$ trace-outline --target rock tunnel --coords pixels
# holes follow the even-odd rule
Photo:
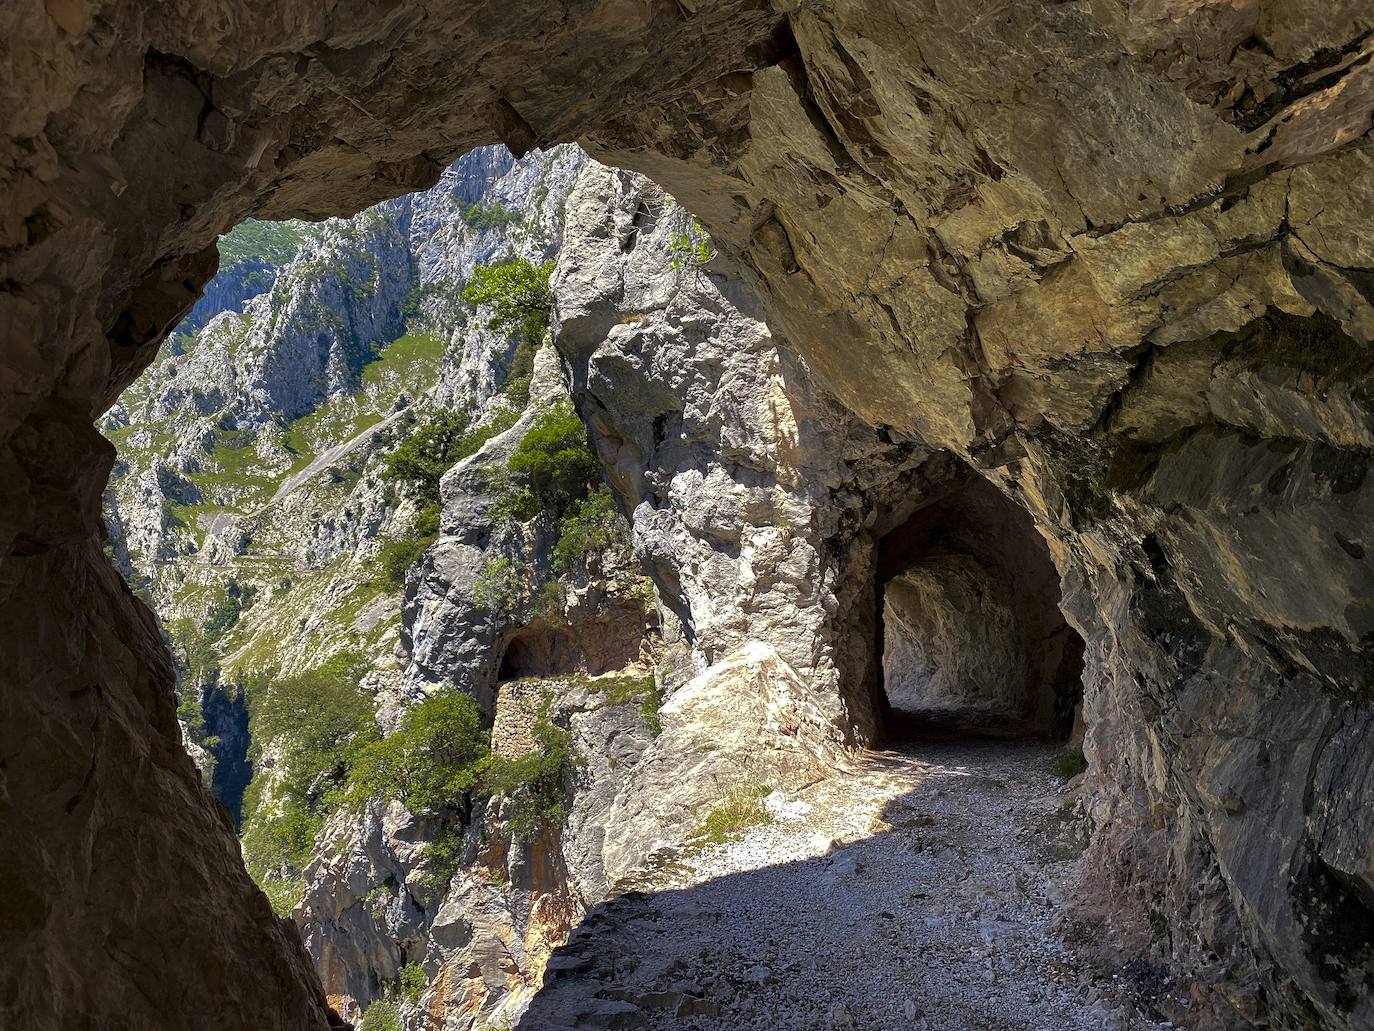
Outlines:
[[[841,403],[892,439],[956,451],[1013,493],[1064,571],[1062,605],[1086,631],[1084,719],[1097,819],[1086,889],[1110,924],[1151,907],[1174,931],[1159,961],[1194,984],[1194,1010],[1225,1026],[1369,1027],[1374,958],[1333,948],[1374,887],[1371,716],[1369,372],[1361,357],[1374,339],[1371,10],[1363,0],[1006,5],[848,0],[822,5],[375,3],[165,6],[33,2],[0,11],[4,208],[0,225],[0,635],[0,870],[0,1023],[43,1031],[98,1025],[113,1011],[130,1027],[326,1028],[327,1003],[296,936],[272,915],[178,741],[169,658],[155,623],[101,553],[99,497],[114,456],[91,423],[141,371],[215,270],[215,239],[241,218],[326,218],[432,183],[454,156],[496,140],[516,150],[577,138],[600,160],[648,173],[698,214],[724,255],[744,268],[781,335]],[[882,563],[900,593],[968,591],[1027,560],[955,552],[912,572]],[[1019,712],[1061,726],[1065,713],[1043,693]]]
[[[1060,613],[1058,575],[1029,516],[984,479],[970,473],[959,485],[920,509],[879,541],[877,559],[878,642],[887,712],[884,732],[892,738],[925,734],[963,734],[996,737],[1035,736],[1066,738],[1073,728],[1082,690],[1083,642]]]

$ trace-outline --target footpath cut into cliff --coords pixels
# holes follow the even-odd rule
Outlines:
[[[817,1028],[912,1029],[1022,1028],[1138,1031],[1174,1025],[1148,1017],[1132,1000],[1135,988],[1124,975],[1107,973],[1092,962],[1091,942],[1063,934],[1080,841],[1078,823],[1068,816],[1075,797],[1052,773],[1052,749],[1042,743],[917,743],[899,751],[865,752],[805,790],[744,796],[706,822],[695,844],[656,860],[619,895],[593,910],[547,965],[544,985],[517,1026],[522,1031],[607,1027],[791,1031]]]

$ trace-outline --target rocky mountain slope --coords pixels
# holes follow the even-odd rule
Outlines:
[[[744,597],[733,592],[743,572],[720,568],[664,609],[643,565],[695,565],[705,543],[691,521],[712,506],[722,510],[712,532],[761,542],[808,516],[803,479],[751,501],[752,474],[733,460],[749,454],[752,470],[779,469],[798,429],[778,409],[785,382],[779,355],[736,282],[704,269],[709,243],[691,218],[658,190],[561,150],[514,163],[482,151],[459,163],[435,189],[320,228],[249,226],[250,238],[288,231],[293,241],[264,292],[182,334],[105,423],[124,450],[107,498],[112,545],[162,618],[179,665],[184,733],[209,783],[241,825],[246,862],[278,909],[295,917],[333,1005],[348,1018],[458,1028],[518,1019],[540,984],[545,962],[587,909],[644,872],[646,859],[682,846],[719,805],[760,783],[778,791],[812,782],[838,763],[845,720],[805,684],[829,666],[822,645],[799,646],[794,617],[806,611],[799,579]],[[675,415],[619,409],[678,442],[663,453],[665,486],[678,467],[708,472],[650,523],[627,523],[607,488],[570,400],[566,359],[490,307],[468,303],[466,287],[494,268],[533,267],[550,252],[563,255],[552,295],[559,349],[572,354],[569,313],[630,304],[662,339],[675,378],[652,391],[705,407]],[[466,738],[455,698],[475,699],[481,760],[430,754]],[[655,206],[628,252],[604,228],[629,218],[642,195]],[[611,391],[643,390],[659,372],[626,364]],[[751,576],[806,560],[792,553],[754,557]],[[396,470],[434,458],[420,492]],[[463,779],[462,787],[421,793],[416,777]],[[711,443],[725,419],[737,444],[722,456]],[[793,369],[793,389],[807,390],[805,370]],[[436,745],[406,751],[432,731]]]
[[[201,312],[202,326],[179,331],[164,356],[105,420],[106,432],[123,449],[105,503],[113,550],[154,604],[180,653],[182,706],[200,731],[198,709],[216,709],[215,688],[222,677],[230,686],[268,663],[283,674],[304,670],[349,646],[379,656],[395,645],[403,568],[376,569],[417,534],[418,505],[379,477],[382,457],[405,434],[443,408],[472,409],[478,421],[507,378],[518,341],[490,330],[457,293],[476,266],[518,256],[543,260],[556,245],[563,196],[582,158],[568,147],[522,163],[495,147],[460,161],[432,191],[400,199],[354,219],[308,227],[248,224],[226,241],[226,252],[255,251],[225,272],[235,282],[245,261],[271,284],[239,307]],[[216,297],[237,298],[229,289],[209,293],[202,308]]]
[[[225,253],[254,252],[232,264],[155,365],[104,423],[123,453],[106,496],[110,549],[159,615],[177,661],[183,731],[208,783],[242,828],[248,864],[282,913],[301,903],[319,825],[338,808],[315,784],[295,793],[297,779],[334,775],[324,756],[346,736],[396,729],[406,709],[427,696],[421,688],[405,685],[396,652],[403,635],[402,598],[441,522],[436,471],[429,487],[392,471],[407,441],[423,463],[431,437],[460,421],[454,446],[478,451],[486,437],[504,441],[503,460],[565,394],[546,352],[531,383],[539,337],[491,320],[492,312],[459,296],[481,268],[541,270],[558,247],[566,193],[584,157],[565,147],[518,162],[496,147],[457,162],[433,189],[375,208],[354,219],[312,226],[251,223],[226,240]],[[617,589],[645,633],[653,595],[604,548],[616,544],[602,512],[595,547],[568,559],[578,597],[566,603],[541,594],[543,610],[605,613]],[[347,983],[363,1006],[395,981],[403,961],[390,955],[348,969]],[[377,818],[352,807],[333,821],[329,834],[364,837]],[[311,948],[325,969],[331,961],[331,940],[314,937]],[[430,693],[462,681],[457,666],[428,686]],[[246,264],[260,289],[245,301],[240,282]],[[329,883],[315,892],[331,906],[348,906]],[[548,580],[553,528],[541,523]],[[436,907],[445,895],[441,884],[429,892]]]

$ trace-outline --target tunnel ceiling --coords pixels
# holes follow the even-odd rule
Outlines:
[[[152,623],[99,553],[99,497],[113,457],[90,423],[153,357],[157,343],[214,272],[214,237],[240,218],[339,215],[431,182],[454,155],[496,139],[517,150],[576,137],[601,159],[647,172],[699,215],[723,254],[749,275],[780,334],[846,406],[888,435],[958,451],[1032,517],[1065,583],[1064,607],[1088,643],[1087,735],[1100,821],[1091,864],[1104,921],[1147,899],[1174,930],[1173,970],[1199,979],[1198,1006],[1235,1025],[1266,1008],[1348,1029],[1370,1022],[1374,958],[1343,950],[1339,913],[1368,906],[1374,875],[1362,846],[1374,834],[1370,755],[1372,420],[1367,350],[1374,333],[1374,158],[1368,137],[1374,105],[1374,12],[1365,0],[1262,0],[993,4],[963,0],[836,0],[832,3],[496,2],[170,3],[19,0],[0,11],[0,168],[6,200],[0,231],[0,617],[7,710],[0,731],[8,772],[1,852],[16,902],[4,964],[15,990],[27,1027],[68,1027],[105,1010],[202,1013],[239,1026],[324,1026],[323,1000],[299,952],[243,876],[230,830],[218,821],[177,743],[166,655]],[[135,826],[149,828],[148,860],[117,885],[103,872]],[[274,956],[269,979],[197,956]],[[162,940],[216,944],[168,956]]]

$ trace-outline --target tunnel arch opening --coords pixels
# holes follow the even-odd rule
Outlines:
[[[540,619],[508,633],[498,645],[497,683],[534,678],[598,676],[640,666],[649,623],[643,614],[616,608],[602,617],[577,622],[563,623]]]
[[[1084,642],[1060,612],[1060,581],[1048,549],[1027,512],[983,478],[970,471],[877,540],[875,571],[875,653],[878,681],[879,738],[887,741],[935,737],[1037,738],[1063,740],[1076,736],[1081,711]]]

